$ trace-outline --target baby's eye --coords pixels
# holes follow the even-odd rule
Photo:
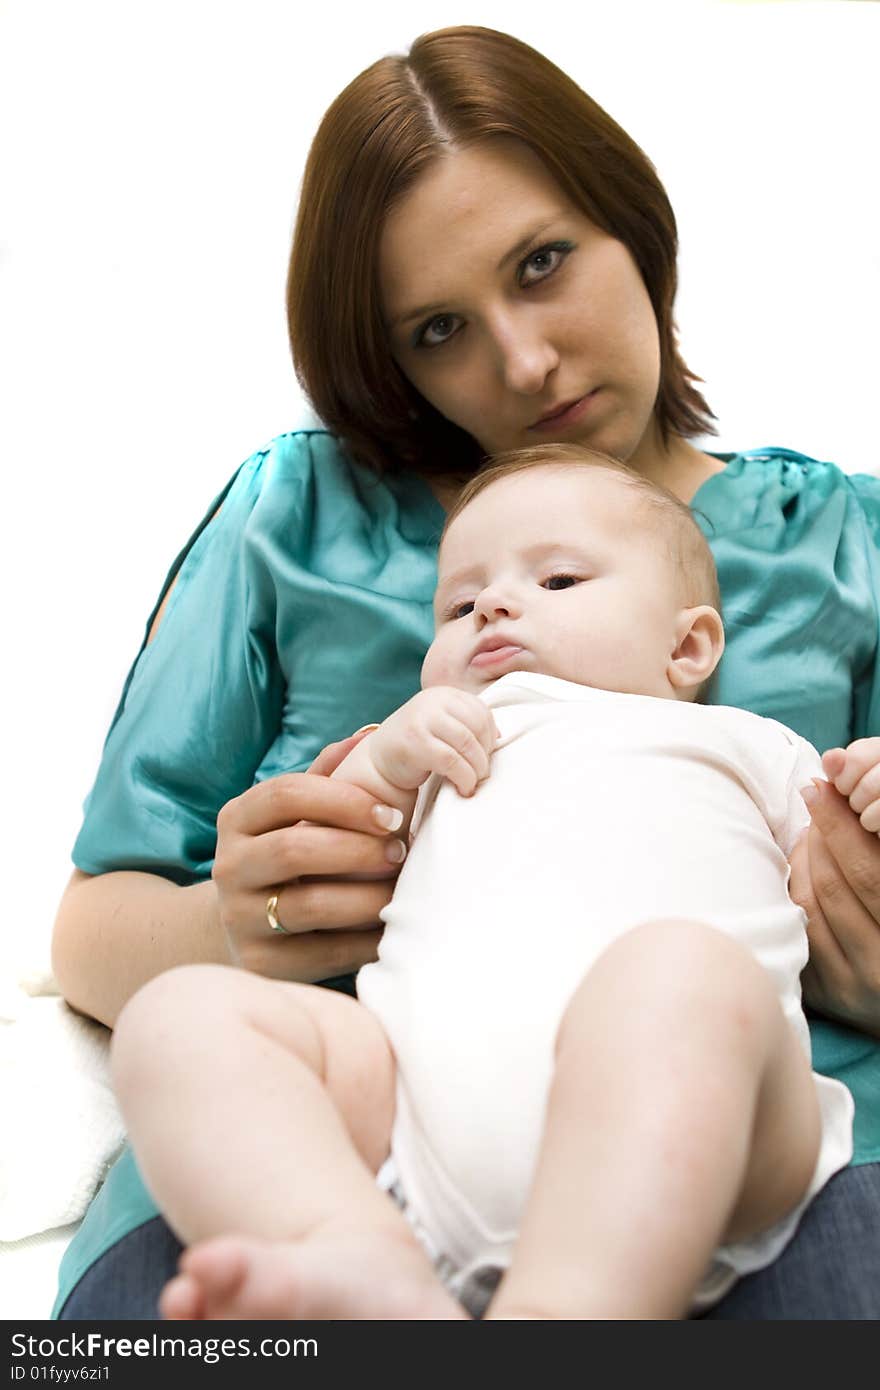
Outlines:
[[[454,620],[467,615],[474,610],[474,605],[473,601],[466,601],[462,603],[453,606],[444,614],[445,618]]]
[[[562,574],[549,576],[545,581],[543,586],[551,590],[567,588],[578,583],[578,579],[572,575]]]

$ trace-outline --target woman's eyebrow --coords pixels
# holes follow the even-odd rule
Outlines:
[[[496,271],[503,271],[510,261],[523,254],[533,241],[559,218],[557,213],[554,217],[532,228],[509,249],[498,263]],[[434,314],[444,308],[444,301],[438,301],[403,312],[391,319],[389,325],[391,329],[399,328],[412,321]]]
[[[497,271],[502,271],[510,261],[523,254],[534,240],[558,220],[558,214],[552,218],[534,227],[507,252],[496,267]]]

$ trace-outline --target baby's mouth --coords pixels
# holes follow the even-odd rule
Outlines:
[[[488,668],[509,660],[521,654],[524,649],[521,645],[508,642],[499,642],[476,652],[471,661],[471,665],[480,668]]]

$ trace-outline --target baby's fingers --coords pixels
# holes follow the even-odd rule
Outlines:
[[[491,710],[477,697],[467,692],[459,692],[459,702],[450,714],[459,720],[470,729],[487,755],[491,755],[500,736]]]
[[[849,801],[853,809],[859,812],[860,823],[865,830],[874,833],[880,834],[880,797],[871,801],[863,809],[853,804],[852,796]]]
[[[489,775],[489,755],[479,738],[470,727],[452,714],[448,714],[437,722],[434,729],[436,753],[432,766],[433,770],[447,777],[462,795],[471,796],[477,785]]]
[[[431,754],[431,770],[447,779],[462,796],[470,797],[475,791],[480,779],[477,771],[471,762],[449,743],[441,739],[436,739]]]
[[[839,792],[846,797],[852,810],[857,814],[864,829],[872,833],[880,833],[880,738],[874,737],[855,741],[846,750],[838,749],[829,750],[823,757],[823,767]]]
[[[835,748],[825,752],[822,756],[822,763],[824,771],[829,780],[836,785],[842,778],[846,768],[846,751],[842,748]],[[838,786],[838,790],[843,790]]]
[[[880,793],[880,780],[876,784],[878,790],[870,796],[870,785],[866,794],[860,786],[866,775],[876,774],[880,763],[880,736],[856,740],[845,749],[838,748],[830,750],[823,755],[822,762],[826,774],[841,794],[849,798],[854,810],[861,810]],[[858,808],[852,801],[852,794],[858,788],[864,805]]]
[[[863,775],[849,795],[849,803],[853,811],[860,816],[861,823],[865,829],[874,832],[880,830],[880,765],[876,765]]]

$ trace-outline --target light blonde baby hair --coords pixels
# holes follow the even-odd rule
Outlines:
[[[683,606],[691,607],[706,603],[721,613],[721,599],[715,564],[710,548],[689,507],[663,486],[647,479],[617,459],[598,451],[574,444],[552,443],[507,451],[492,456],[474,477],[468,481],[448,513],[441,541],[456,518],[479,495],[496,482],[520,472],[548,466],[576,466],[602,469],[618,476],[623,484],[633,490],[636,514],[647,524],[653,537],[665,541],[671,559],[678,569]]]

